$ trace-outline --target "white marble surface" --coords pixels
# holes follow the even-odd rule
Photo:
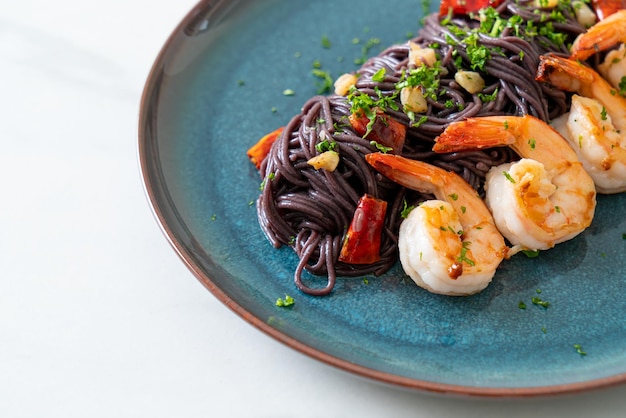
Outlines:
[[[449,398],[401,390],[348,375],[283,346],[240,319],[201,286],[169,247],[151,214],[141,186],[136,153],[136,134],[140,94],[151,63],[173,28],[194,4],[194,0],[56,0],[4,0],[0,12],[0,125],[1,129],[0,180],[3,195],[0,215],[0,417],[384,417],[502,417],[547,416],[554,417],[625,416],[626,386],[572,396],[544,399],[491,400]]]

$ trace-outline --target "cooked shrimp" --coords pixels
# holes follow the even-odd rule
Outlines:
[[[608,52],[603,62],[598,65],[598,71],[602,76],[606,80],[612,85],[612,87],[619,91],[623,88],[623,82],[626,78],[626,44],[622,43],[618,48]]]
[[[389,154],[374,153],[366,156],[367,162],[384,175],[403,186],[426,193],[434,194],[436,200],[427,201],[412,210],[409,215],[401,224],[399,234],[399,256],[404,271],[420,286],[434,293],[458,296],[474,294],[484,289],[491,281],[499,264],[508,253],[508,248],[497,229],[489,211],[474,189],[458,175],[423,162]]]
[[[580,94],[573,96],[571,110],[553,123],[570,144],[595,182],[597,191],[601,193],[616,193],[626,191],[626,99],[617,93],[605,79],[592,69],[582,64],[563,58],[549,56],[541,58],[537,80],[548,82],[561,89]]]
[[[626,42],[626,10],[619,10],[592,26],[584,33],[578,36],[572,45],[571,56],[572,60],[585,60],[594,54],[608,49],[622,42]]]
[[[595,211],[596,193],[593,181],[584,169],[574,152],[558,132],[542,121],[531,116],[494,116],[472,118],[451,124],[438,138],[434,150],[438,152],[449,152],[509,145],[523,158],[519,161],[494,167],[488,172],[485,185],[486,191],[486,202],[500,231],[516,249],[543,250],[551,248],[556,244],[573,238],[590,225]]]

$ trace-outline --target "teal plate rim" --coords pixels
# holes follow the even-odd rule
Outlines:
[[[387,36],[383,46],[402,38],[398,28],[418,29],[415,23],[426,12],[419,7],[398,17],[393,8],[405,4],[400,0],[368,0],[360,4],[366,12],[362,20],[347,22],[340,17],[351,9],[351,1],[321,0],[314,5],[300,0],[203,0],[188,13],[166,41],[147,78],[140,104],[138,154],[144,189],[154,215],[167,240],[197,279],[218,299],[250,324],[291,348],[334,367],[379,382],[427,392],[488,397],[525,397],[565,394],[617,385],[626,382],[626,355],[618,349],[626,339],[626,302],[623,298],[626,242],[621,234],[626,231],[625,196],[599,196],[598,213],[591,228],[581,236],[533,260],[517,258],[507,263],[489,288],[477,296],[459,299],[431,295],[407,282],[398,267],[379,278],[339,280],[337,288],[329,297],[316,298],[298,294],[290,277],[296,257],[288,249],[274,250],[261,234],[254,211],[241,202],[258,194],[258,178],[244,152],[262,134],[286,122],[315,90],[309,76],[311,62],[322,56],[333,71],[352,70],[348,58],[330,61],[331,54],[346,56],[362,46],[371,25]],[[549,309],[532,306],[520,310],[517,302],[540,294],[553,302]],[[293,294],[297,301],[292,309],[277,308],[273,301],[284,294]],[[295,99],[282,96],[282,88],[306,85]],[[319,46],[319,38],[329,34],[337,43],[327,50]],[[339,16],[324,16],[323,6],[332,4]],[[589,353],[583,357],[571,347],[579,342]],[[253,112],[261,106],[267,109],[275,102],[280,111]],[[338,41],[339,26],[346,42]],[[263,85],[262,89],[250,91],[248,87]],[[241,121],[241,114],[254,115]]]

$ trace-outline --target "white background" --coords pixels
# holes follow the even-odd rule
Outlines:
[[[160,0],[3,0],[0,9],[0,184],[2,196],[0,211],[0,417],[459,417],[542,416],[557,417],[624,416],[626,412],[626,386],[557,398],[503,400],[451,398],[407,391],[362,379],[337,370],[283,346],[243,321],[204,289],[180,261],[160,231],[150,211],[141,184],[136,151],[139,100],[150,66],[170,33],[194,4],[193,0],[164,1]]]

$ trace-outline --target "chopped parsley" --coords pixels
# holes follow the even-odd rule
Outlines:
[[[338,145],[336,141],[330,141],[326,139],[315,145],[315,149],[320,153],[326,152],[327,151],[331,151],[335,150]]]
[[[275,173],[271,172],[263,180],[260,184],[259,190],[263,191],[267,182],[268,178],[271,181],[273,181],[275,177]]]
[[[534,258],[538,256],[540,251],[538,250],[522,250],[523,253],[529,258]]]
[[[377,109],[383,112],[388,108],[398,111],[399,107],[398,104],[395,100],[398,94],[397,91],[389,95],[385,95],[377,86],[374,90],[377,96],[376,100],[369,95],[360,91],[356,87],[352,86],[348,94],[347,99],[351,107],[351,113],[364,115],[368,120],[366,131],[363,137],[365,137],[370,133],[377,118]]]
[[[527,308],[527,304],[526,306],[525,302],[521,301],[518,304],[518,308],[524,310]]]
[[[466,50],[468,57],[470,61],[470,66],[473,70],[477,70],[484,71],[486,63],[491,59],[491,50],[485,46],[478,43],[478,35],[474,33],[466,38],[464,42],[467,45]]]
[[[403,201],[403,207],[400,214],[401,218],[405,219],[406,218],[407,218],[409,214],[415,207],[416,206],[411,205],[409,206],[405,198]]]
[[[516,182],[512,177],[507,171],[504,171],[502,172],[506,179],[512,183],[515,184]]]
[[[577,353],[583,356],[587,355],[587,353],[585,352],[580,344],[574,344],[573,346]]]
[[[607,111],[605,107],[603,105],[601,112],[601,118],[603,121],[607,120]]]
[[[478,96],[484,104],[485,103],[492,102],[496,100],[498,93],[498,89],[496,88],[492,94],[490,94],[478,93]]]
[[[535,297],[531,298],[531,301],[534,305],[539,306],[546,308],[548,308],[550,305],[551,304],[547,301],[545,301],[538,297]]]
[[[444,71],[440,61],[436,61],[432,67],[424,65],[403,72],[400,81],[395,85],[395,89],[400,90],[406,87],[421,87],[423,91],[424,97],[430,98],[434,100],[438,98],[439,83],[440,75]]]
[[[560,47],[564,45],[567,37],[566,33],[556,31],[552,22],[548,21],[543,24],[539,29],[539,35],[544,36],[557,46]]]
[[[424,115],[423,117],[422,115],[418,121],[415,121],[415,116],[413,112],[409,112],[408,114],[409,118],[412,122],[411,126],[416,128],[420,126],[427,121],[428,121],[428,117]]]
[[[285,298],[278,298],[275,303],[276,306],[281,307],[289,307],[293,306],[295,302],[294,298],[288,295],[285,295]]]
[[[295,91],[292,89],[286,89],[281,93],[285,96],[293,96],[295,95]]]
[[[321,46],[327,49],[331,48],[332,44],[328,37],[329,36],[324,35],[321,39]]]
[[[626,95],[626,76],[623,76],[620,81],[618,85],[620,94],[625,95]]]
[[[380,45],[381,41],[379,38],[370,38],[361,48],[361,57],[354,59],[354,65],[360,65],[364,64],[367,59],[371,49],[378,45]],[[352,41],[353,45],[357,45],[361,44],[361,38],[355,37]],[[367,29],[363,32],[369,32]]]
[[[372,75],[371,80],[377,82],[383,82],[385,78],[386,75],[386,71],[385,67],[381,67],[377,72]]]
[[[387,147],[375,141],[370,141],[370,145],[374,147],[380,151],[380,152],[385,153],[392,151],[394,149],[391,147]]]
[[[318,85],[318,94],[322,94],[332,92],[334,80],[328,71],[325,71],[318,68],[312,68],[312,73],[313,75],[322,81]]]
[[[461,254],[460,255],[457,259],[457,261],[461,263],[464,262],[471,266],[475,266],[475,262],[467,257],[467,252],[471,243],[472,242],[466,241],[465,240],[462,244]]]
[[[389,95],[384,95],[382,91],[377,87],[374,89],[377,96],[376,100],[369,95],[360,91],[353,86],[348,93],[347,99],[351,106],[351,113],[357,113],[362,110],[366,116],[377,108],[384,112],[388,108],[395,110],[399,109],[398,105],[395,101],[397,93]]]

